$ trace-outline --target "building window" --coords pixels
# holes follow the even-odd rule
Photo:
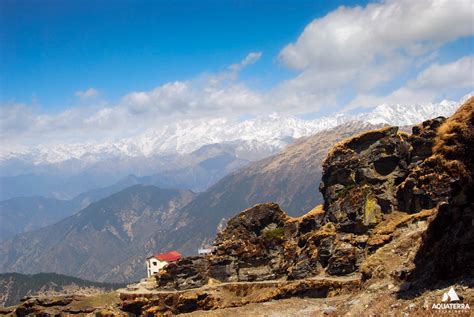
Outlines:
[[[157,264],[157,262],[155,261],[153,261],[153,265],[156,266]]]

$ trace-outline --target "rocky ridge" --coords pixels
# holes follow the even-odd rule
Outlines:
[[[335,145],[323,164],[323,181],[320,188],[324,198],[324,206],[318,206],[304,216],[297,218],[290,217],[275,203],[260,204],[246,210],[229,220],[225,229],[216,236],[213,255],[206,257],[189,257],[168,265],[157,278],[158,288],[171,289],[185,289],[203,286],[213,279],[223,282],[233,282],[271,280],[280,278],[293,279],[305,278],[319,274],[336,275],[346,275],[357,271],[365,259],[378,248],[390,240],[390,235],[396,227],[384,234],[377,234],[382,230],[375,230],[379,224],[386,225],[390,220],[399,226],[423,219],[427,219],[433,212],[425,211],[414,216],[398,211],[397,188],[409,174],[409,167],[412,159],[421,160],[417,146],[410,143],[410,137],[404,133],[398,133],[398,127],[387,127],[365,133]],[[427,130],[437,126],[434,122],[444,122],[443,118],[438,118],[414,128]],[[425,152],[424,159],[428,157],[431,153]],[[429,143],[435,140],[424,139]]]

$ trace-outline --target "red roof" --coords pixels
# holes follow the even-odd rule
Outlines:
[[[161,261],[163,261],[170,262],[179,260],[181,258],[181,254],[179,252],[175,251],[170,251],[170,252],[154,255],[155,258]]]

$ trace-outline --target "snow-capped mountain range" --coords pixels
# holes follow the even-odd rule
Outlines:
[[[402,126],[415,124],[427,119],[439,116],[450,116],[459,106],[458,102],[444,100],[439,103],[434,103],[410,105],[392,105],[382,104],[365,113],[354,114],[340,113],[332,116],[309,120],[293,117],[284,117],[274,114],[238,122],[223,118],[204,120],[183,121],[147,131],[139,136],[101,143],[88,143],[39,146],[15,151],[3,150],[0,154],[0,164],[11,159],[18,159],[29,162],[35,165],[59,163],[73,159],[80,160],[85,164],[121,157],[147,157],[190,153],[206,145],[213,144],[232,143],[236,144],[236,155],[252,160],[252,153],[274,153],[295,139],[335,127],[343,123],[354,120],[368,122],[374,124],[386,124]]]

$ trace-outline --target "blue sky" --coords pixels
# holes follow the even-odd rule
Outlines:
[[[382,104],[439,102],[443,99],[457,100],[474,90],[474,53],[473,2],[469,0],[455,0],[319,1],[94,1],[2,0],[0,6],[0,137],[15,144],[37,144],[46,140],[64,142],[97,140],[102,137],[113,138],[129,137],[160,125],[187,120],[221,117],[231,119],[278,113],[303,118],[315,118],[343,111],[361,111]]]
[[[215,72],[234,62],[242,59],[251,51],[265,52],[258,64],[241,74],[244,79],[255,79],[254,84],[262,88],[273,85],[283,78],[290,76],[291,72],[277,63],[275,59],[280,49],[298,36],[306,25],[315,18],[324,15],[342,4],[353,5],[361,1],[143,1],[71,1],[5,1],[1,3],[0,32],[2,46],[0,70],[2,77],[1,102],[14,101],[28,103],[35,99],[45,108],[59,109],[78,102],[73,97],[75,91],[94,87],[114,101],[128,92],[136,90],[149,90],[166,82],[190,78],[202,72]]]

